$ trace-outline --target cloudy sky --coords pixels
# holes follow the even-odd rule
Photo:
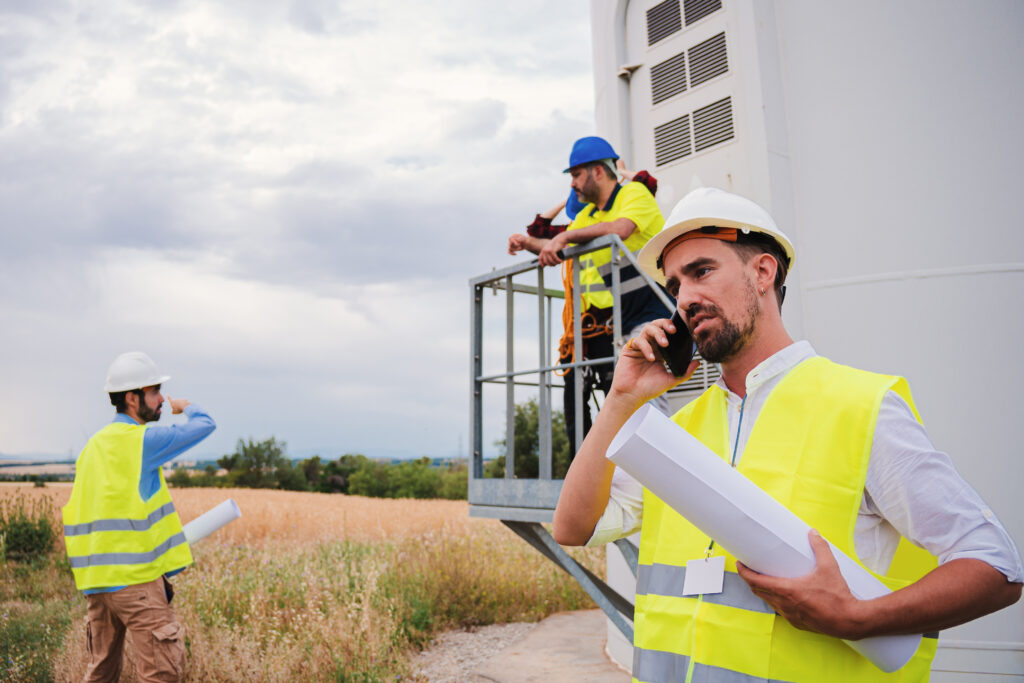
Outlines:
[[[574,137],[595,133],[588,1],[354,3],[346,0],[149,0],[0,0],[0,453],[74,455],[111,414],[102,386],[107,365],[122,350],[146,350],[172,378],[165,390],[201,403],[218,421],[218,431],[191,454],[202,459],[230,452],[238,438],[277,436],[295,457],[361,452],[379,456],[452,455],[468,445],[468,278],[517,261],[504,253],[505,237],[566,194],[568,182],[561,172]]]

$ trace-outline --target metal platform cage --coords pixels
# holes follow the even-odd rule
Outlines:
[[[469,470],[468,495],[471,516],[496,518],[575,578],[627,638],[632,639],[632,604],[570,557],[541,524],[551,522],[563,481],[552,476],[552,389],[564,390],[564,384],[557,379],[556,370],[599,365],[613,365],[623,344],[621,313],[621,270],[632,265],[665,306],[667,318],[676,304],[638,265],[636,258],[616,235],[607,235],[563,251],[564,258],[571,261],[572,292],[580,292],[579,256],[603,249],[611,249],[610,289],[613,299],[613,356],[583,360],[581,307],[578,293],[573,310],[574,361],[560,364],[552,355],[556,333],[552,322],[557,300],[564,301],[564,289],[545,286],[545,270],[535,258],[470,279],[471,310],[470,389],[471,418],[470,427],[471,458]],[[538,478],[517,478],[515,474],[516,387],[534,387],[537,393],[538,429],[537,440]],[[488,385],[504,386],[505,444],[504,477],[484,478],[484,388]],[[485,291],[490,289],[496,302],[502,301],[498,294],[504,292],[504,371],[484,375],[484,313]],[[536,316],[536,365],[515,367],[516,294],[535,299],[518,320],[525,328],[528,316]],[[720,376],[717,367],[703,362],[693,377],[670,392],[675,398],[687,400],[701,392]],[[583,441],[583,396],[582,372],[573,372],[575,444]],[[637,548],[625,539],[615,542],[635,574]]]

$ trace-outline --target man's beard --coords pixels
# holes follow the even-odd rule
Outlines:
[[[584,204],[597,204],[598,198],[596,195],[596,189],[588,186],[576,192],[577,198]]]
[[[711,332],[700,339],[694,338],[701,356],[708,362],[719,363],[725,362],[736,356],[752,337],[756,326],[756,318],[758,311],[758,302],[754,287],[750,285],[747,289],[746,311],[746,318],[742,322],[742,327],[721,315],[721,311],[717,307],[701,308],[688,312],[691,316],[703,310],[713,315],[721,323],[721,329],[717,332]]]
[[[596,205],[600,195],[600,189],[594,180],[592,174],[592,169],[588,169],[586,179],[578,191],[576,190],[577,198],[585,204],[591,203]]]
[[[151,409],[144,401],[140,401],[139,407],[137,411],[138,417],[145,423],[151,422],[159,420],[161,413],[161,407],[158,405],[155,409]]]

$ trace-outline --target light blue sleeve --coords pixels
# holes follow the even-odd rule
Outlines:
[[[158,474],[162,465],[194,446],[213,432],[216,427],[214,420],[201,408],[195,404],[191,404],[183,410],[189,420],[184,424],[167,426],[147,426],[143,441],[142,462],[142,472],[139,485],[140,496],[146,501],[159,490],[160,483]]]

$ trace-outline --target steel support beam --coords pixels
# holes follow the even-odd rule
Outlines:
[[[577,581],[584,590],[595,602],[629,642],[633,641],[632,621],[634,616],[634,609],[632,604],[598,577],[577,562],[559,545],[540,523],[502,520],[504,524]]]

